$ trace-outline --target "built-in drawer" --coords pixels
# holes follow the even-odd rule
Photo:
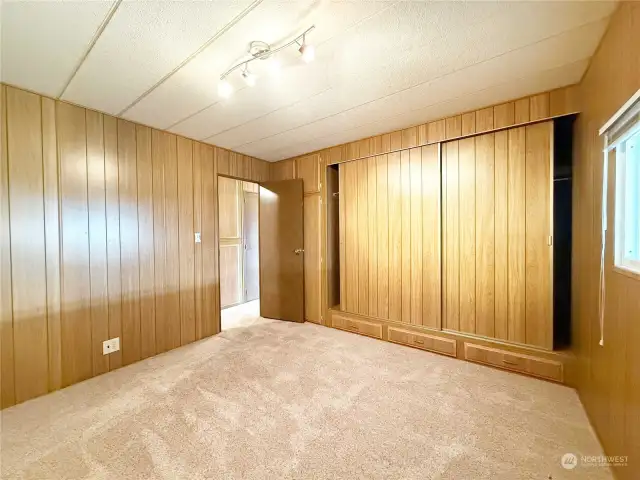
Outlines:
[[[416,332],[395,327],[388,327],[388,337],[389,341],[410,346],[421,349],[454,357],[456,357],[456,341],[452,339]]]
[[[334,312],[332,315],[332,326],[336,328],[372,337],[382,339],[382,324],[365,320],[349,318]]]
[[[486,364],[535,376],[559,382],[563,382],[563,366],[562,362],[512,352],[483,346],[465,342],[465,359],[475,362]]]

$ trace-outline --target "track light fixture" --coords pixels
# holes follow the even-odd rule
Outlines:
[[[255,86],[257,77],[249,71],[249,64],[256,60],[264,60],[269,59],[269,69],[272,74],[277,75],[280,70],[280,62],[275,56],[276,53],[292,45],[296,44],[300,46],[299,51],[303,60],[307,63],[313,61],[315,54],[313,46],[306,43],[306,35],[316,27],[312,26],[301,34],[289,41],[275,48],[266,42],[258,41],[254,41],[250,43],[248,51],[252,58],[236,64],[221,75],[218,87],[218,93],[221,98],[229,98],[233,92],[233,87],[227,78],[232,72],[242,67],[242,76],[245,82],[249,86]]]

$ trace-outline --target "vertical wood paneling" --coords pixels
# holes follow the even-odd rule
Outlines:
[[[357,313],[359,305],[359,293],[358,284],[359,280],[358,231],[358,167],[356,163],[352,162],[344,165],[345,188],[344,192],[345,202],[345,249],[346,267],[345,271],[346,275],[345,303],[346,311]]]
[[[49,391],[61,388],[62,377],[61,366],[61,321],[60,317],[61,303],[60,238],[60,203],[58,181],[59,166],[58,161],[56,122],[56,108],[54,100],[42,97],[43,167],[44,189],[44,208],[46,247],[47,299],[48,351],[49,373]],[[106,240],[105,242],[105,256],[106,254]]]
[[[476,197],[475,138],[459,140],[459,218],[460,268],[459,272],[460,282],[460,331],[475,333],[476,296],[475,292],[476,276]]]
[[[422,148],[422,218],[423,222],[422,237],[423,248],[422,252],[423,266],[422,290],[423,314],[423,325],[439,329],[441,325],[441,232],[440,169],[439,145],[431,145]]]
[[[140,360],[141,337],[140,332],[140,302],[138,226],[138,213],[136,128],[134,123],[118,119],[118,159],[120,203],[120,244],[121,276],[123,297],[122,310],[122,334],[121,345],[123,364],[126,365]]]
[[[545,122],[526,127],[526,227],[526,247],[525,251],[526,265],[525,279],[526,287],[525,299],[526,343],[549,349],[553,347],[551,312],[552,281],[551,276],[551,248],[547,243],[547,237],[552,234],[551,219],[551,146],[553,131],[553,122]]]
[[[446,124],[444,119],[442,120],[435,121],[427,124],[427,139],[429,143],[439,142],[444,140],[446,136]]]
[[[61,200],[62,276],[61,292],[62,302],[61,328],[62,348],[62,385],[66,386],[92,376],[91,306],[88,209],[87,186],[88,182],[86,133],[85,124],[85,109],[62,103],[57,104],[57,124],[60,165],[60,196]]]
[[[320,296],[321,298],[320,284],[321,280],[320,273],[320,241],[321,237],[320,230],[320,218],[321,198],[319,194],[303,196],[304,205],[303,209],[304,221],[304,275],[305,283],[304,287],[305,293],[305,320],[320,324],[321,311]]]
[[[358,191],[357,210],[357,228],[358,232],[357,249],[356,253],[358,260],[358,312],[364,315],[368,315],[369,299],[369,274],[368,269],[369,265],[368,260],[369,252],[368,248],[369,234],[368,184],[368,165],[366,160],[356,162]]]
[[[163,334],[166,349],[171,349],[181,345],[180,279],[179,223],[178,182],[177,147],[177,136],[166,133],[167,137],[164,152],[164,180],[165,226],[164,230],[165,236],[165,299],[164,303],[165,327]]]
[[[377,248],[377,260],[376,258],[378,282],[377,289],[378,289],[377,298],[378,302],[377,309],[378,316],[385,319],[389,318],[389,226],[390,218],[389,214],[387,154],[376,157],[377,168],[376,169],[377,176],[376,195],[377,206],[376,204]]]
[[[203,185],[202,154],[203,146],[195,141],[192,146],[193,150],[193,182],[192,186],[194,219],[193,224],[193,233],[198,232],[202,235],[202,200],[203,194],[202,189]],[[199,243],[194,243],[194,301],[195,307],[194,311],[195,323],[195,340],[203,339],[203,280],[202,251],[202,237]],[[195,235],[192,239],[195,241]]]
[[[418,136],[417,127],[410,127],[402,131],[402,138],[401,147],[404,149],[415,147],[417,144]]]
[[[140,300],[140,340],[141,344],[140,351],[141,358],[146,358],[155,355],[156,349],[155,291],[154,216],[153,172],[152,159],[152,132],[150,128],[141,126],[136,126],[137,166],[138,229]]]
[[[460,326],[460,238],[459,211],[459,141],[454,141],[443,145],[444,151],[443,159],[445,159],[443,183],[444,187],[443,197],[445,202],[443,213],[444,217],[445,239],[443,256],[445,263],[444,276],[444,308],[445,318],[444,327],[449,329],[458,330]]]
[[[525,332],[525,244],[523,240],[525,236],[525,215],[526,189],[525,156],[525,127],[508,130],[508,163],[507,168],[508,198],[508,292],[508,340],[525,343],[526,339]]]
[[[7,110],[7,142],[10,220],[11,274],[13,317],[13,333],[15,388],[15,402],[21,402],[47,392],[49,383],[48,374],[46,297],[46,272],[43,189],[41,110],[40,98],[36,95],[8,87],[6,92]]]
[[[109,313],[109,338],[122,337],[122,292],[120,260],[120,225],[119,202],[119,181],[117,120],[113,117],[104,115],[103,119],[105,158],[105,188],[106,210],[107,258],[108,265],[107,269],[108,283]],[[109,367],[111,371],[122,366],[122,350],[109,354]]]
[[[368,198],[367,202],[368,206],[368,217],[367,221],[368,225],[368,313],[372,316],[378,316],[378,270],[377,255],[378,249],[377,245],[378,241],[378,236],[377,223],[379,216],[377,208],[377,164],[376,157],[372,156],[364,161],[367,163],[368,185]]]
[[[406,323],[411,323],[411,267],[412,263],[411,250],[411,225],[412,221],[411,214],[411,183],[410,154],[408,150],[404,150],[400,152],[400,170],[401,216],[401,292],[401,320]]]
[[[209,336],[216,332],[219,314],[219,308],[217,297],[219,287],[218,278],[218,249],[216,241],[217,235],[217,216],[214,208],[217,203],[217,185],[215,173],[214,156],[213,148],[199,143],[198,149],[202,167],[202,220],[201,224],[202,242],[201,246],[202,254],[203,285],[202,302],[202,336]]]
[[[396,151],[401,149],[402,147],[402,134],[400,131],[396,131],[389,134],[390,135],[389,140],[390,147],[390,151]]]
[[[339,247],[340,277],[340,299],[341,303],[340,307],[344,312],[346,309],[346,285],[347,281],[346,272],[346,267],[348,260],[346,256],[346,198],[346,179],[345,174],[346,170],[346,166],[339,166],[339,206]]]
[[[462,118],[461,114],[456,116],[447,118],[445,125],[445,138],[449,139],[461,136],[462,134]]]
[[[423,233],[422,190],[422,148],[414,148],[409,151],[410,171],[410,198],[411,206],[410,213],[411,217],[410,232],[410,241],[411,243],[410,252],[412,259],[410,266],[411,271],[410,308],[410,321],[412,324],[421,325],[423,317],[422,281],[423,269],[423,242],[422,237]]]
[[[476,196],[475,200],[476,208],[476,319],[475,333],[493,338],[495,331],[495,246],[495,174],[494,161],[495,157],[494,142],[494,134],[487,134],[476,137]]]
[[[0,218],[0,368],[0,407],[5,408],[15,404],[14,349],[13,340],[13,317],[11,268],[11,246],[9,200],[8,156],[7,149],[7,125],[6,110],[7,106],[6,87],[0,83]]]
[[[226,150],[222,149],[216,149],[216,161],[218,168],[218,173],[221,175],[231,175],[230,162],[230,152]],[[282,163],[278,162],[278,163],[272,165],[272,167],[280,167]],[[291,162],[281,162],[284,163],[293,163]]]
[[[461,115],[461,135],[468,135],[472,134],[476,132],[476,116],[475,112],[470,112]]]
[[[500,128],[510,126],[514,124],[515,120],[515,106],[514,102],[509,102],[504,104],[498,105],[494,107],[494,128]]]
[[[402,207],[401,175],[400,152],[388,154],[388,181],[389,239],[389,320],[401,321],[402,317],[402,296],[401,292],[402,282]]]
[[[494,112],[492,107],[487,107],[489,108],[482,109],[475,112],[476,114],[475,127],[476,125],[476,133],[484,132],[490,130],[494,128],[494,118],[493,114]]]
[[[550,97],[548,92],[544,93],[530,97],[530,121],[538,120],[549,117],[550,105]]]
[[[167,250],[166,245],[165,212],[165,162],[170,146],[169,135],[163,132],[152,130],[152,179],[153,201],[153,231],[154,255],[155,310],[156,352],[164,352],[170,348],[168,339],[166,335],[168,318],[165,311],[166,297],[168,292],[166,285],[165,267]]]
[[[296,168],[297,178],[301,178],[303,182],[304,193],[314,193],[320,191],[320,162],[319,155],[315,154],[313,155],[309,155],[296,159]]]
[[[530,121],[530,105],[529,98],[525,98],[514,101],[514,120],[516,124],[524,123]]]
[[[178,187],[178,196],[179,214],[178,218],[179,238],[179,278],[180,292],[179,299],[180,305],[181,345],[195,341],[195,298],[194,294],[195,278],[195,264],[194,233],[193,226],[194,222],[193,201],[193,150],[192,141],[178,136],[177,143]]]
[[[508,131],[495,132],[495,157],[494,161],[495,173],[494,181],[495,197],[495,277],[494,281],[495,289],[495,311],[494,332],[497,339],[508,340],[508,312],[508,263],[508,179],[507,175],[508,155]]]
[[[105,182],[105,159],[103,115],[94,111],[86,110],[86,135],[87,169],[90,179],[88,183],[89,238],[91,303],[90,319],[91,325],[91,347],[93,367],[93,376],[109,371],[109,357],[102,354],[102,342],[109,339],[108,267]]]

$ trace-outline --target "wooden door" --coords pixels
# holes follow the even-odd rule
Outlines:
[[[243,270],[242,226],[241,181],[220,176],[218,180],[219,230],[220,288],[221,308],[232,306],[243,302],[242,274]]]
[[[251,301],[259,298],[259,231],[258,226],[259,204],[258,194],[245,191],[244,196],[243,222],[244,272],[244,301]]]
[[[300,322],[304,322],[304,284],[303,181],[299,180],[273,181],[261,183],[259,191],[259,224],[260,246],[259,252],[260,272],[260,288],[261,296],[260,309],[262,317]]]
[[[553,349],[551,216],[552,194],[551,190],[553,122],[536,124],[449,142],[442,144],[443,238],[443,274],[444,328],[546,348]]]

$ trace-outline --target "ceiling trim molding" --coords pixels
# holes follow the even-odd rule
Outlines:
[[[244,18],[260,4],[264,1],[262,0],[255,0],[239,14],[217,32],[193,53],[171,71],[168,73],[136,99],[117,114],[117,116],[122,117],[125,113],[136,105],[165,82],[186,65],[203,51]]]
[[[64,94],[91,52],[95,45],[110,22],[123,0],[115,0],[93,37],[82,56],[63,87],[56,99],[61,99]]]

